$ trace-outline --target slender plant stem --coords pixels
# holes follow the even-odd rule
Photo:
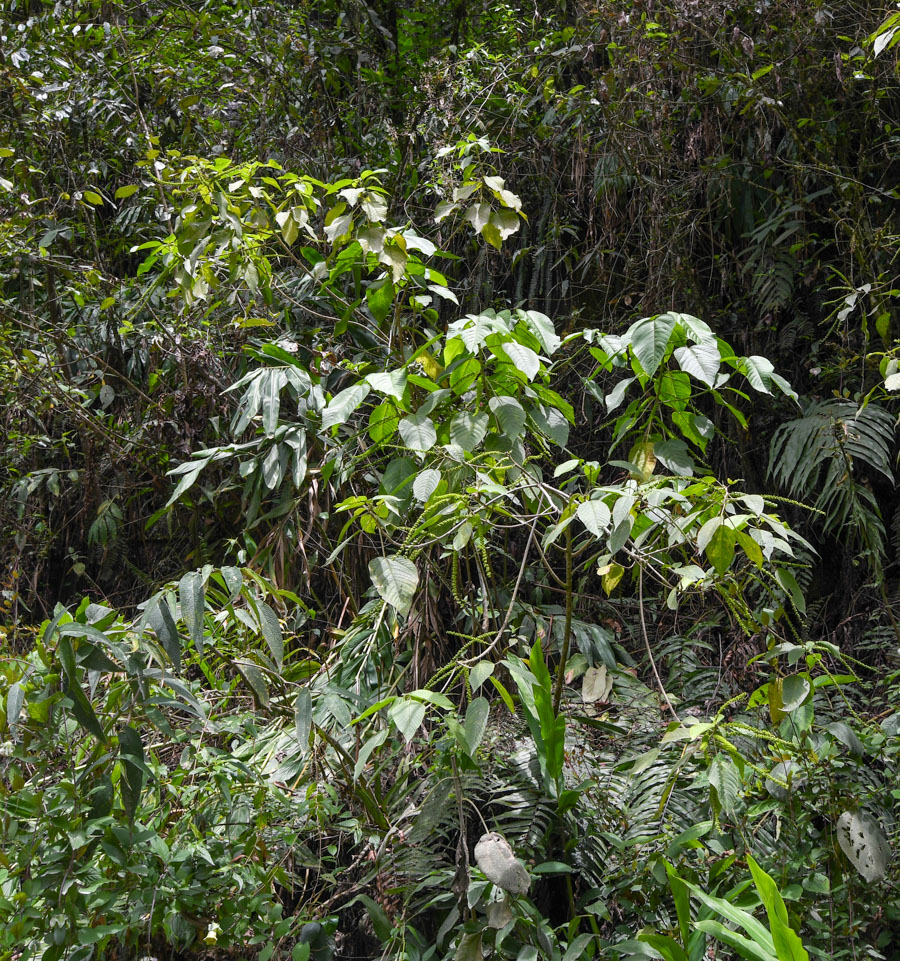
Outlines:
[[[570,647],[571,629],[574,596],[573,591],[573,562],[571,524],[566,529],[566,576],[565,580],[566,600],[563,645],[554,695],[553,708],[554,714],[558,714],[561,703],[565,671]]]
[[[645,646],[652,669],[654,675],[660,691],[672,715],[675,719],[681,721],[662,683],[652,652],[647,629],[644,609],[643,592],[643,567],[639,566],[639,607],[641,627]]]

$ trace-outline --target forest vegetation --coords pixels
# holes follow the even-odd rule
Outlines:
[[[900,502],[897,497],[900,378],[900,8],[882,0],[271,0],[0,0],[0,961],[122,959],[508,961],[900,959]]]

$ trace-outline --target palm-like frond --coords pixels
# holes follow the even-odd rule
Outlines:
[[[877,404],[859,406],[848,400],[833,399],[809,403],[802,416],[781,426],[773,437],[770,450],[769,474],[793,496],[804,497],[816,493],[815,507],[823,512],[825,529],[833,534],[846,527],[858,547],[870,554],[871,562],[880,571],[885,549],[885,529],[876,499],[860,475],[859,463],[892,481],[891,458],[895,432],[894,418]]]

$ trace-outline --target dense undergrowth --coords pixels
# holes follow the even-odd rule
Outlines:
[[[4,2],[0,7],[0,382],[3,397],[0,718],[0,958],[294,958],[514,959],[891,958],[900,954],[897,840],[900,805],[900,606],[897,602],[896,404],[898,12],[877,3],[649,1],[529,6],[495,3]]]

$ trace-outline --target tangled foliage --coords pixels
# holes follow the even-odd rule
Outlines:
[[[617,957],[888,958],[898,951],[898,661],[896,460],[897,138],[899,15],[874,4],[664,0],[556,4],[299,0],[294,3],[0,0],[0,376],[6,441],[1,453],[0,958],[63,959],[199,955],[326,961],[344,957],[527,961]]]

